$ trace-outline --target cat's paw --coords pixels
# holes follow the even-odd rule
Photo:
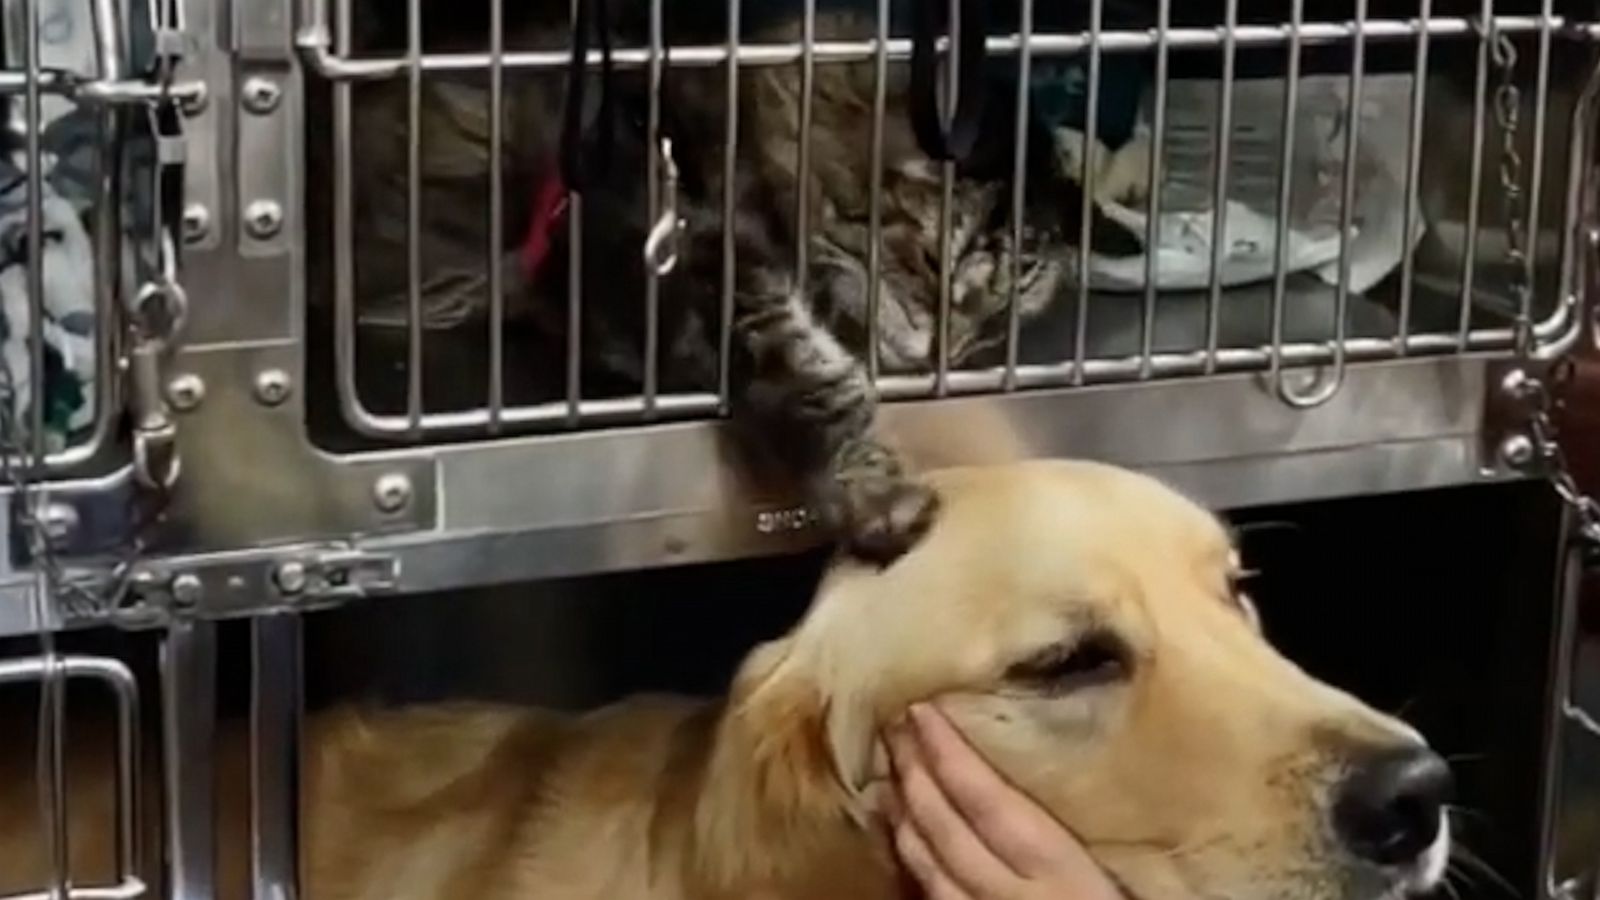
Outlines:
[[[852,479],[840,484],[841,540],[844,550],[851,555],[879,566],[888,566],[915,546],[932,527],[938,512],[939,498],[932,488],[901,476],[884,476]]]

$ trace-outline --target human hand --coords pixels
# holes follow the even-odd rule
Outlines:
[[[944,715],[929,704],[913,706],[907,721],[893,728],[886,735],[898,790],[890,794],[888,810],[897,851],[930,900],[1122,900],[1121,893],[1061,824],[1031,799],[1003,780],[971,747]]]

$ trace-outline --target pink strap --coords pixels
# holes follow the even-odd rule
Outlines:
[[[541,181],[535,193],[529,227],[520,249],[520,262],[525,277],[531,282],[542,268],[550,248],[552,233],[564,217],[568,204],[568,194],[559,174],[553,167],[550,175]]]

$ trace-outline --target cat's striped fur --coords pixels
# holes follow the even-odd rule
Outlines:
[[[717,385],[724,226],[731,228],[736,252],[732,360],[735,419],[808,486],[811,499],[851,552],[890,561],[914,543],[935,515],[935,499],[872,432],[877,399],[862,359],[868,342],[870,162],[874,75],[871,63],[817,66],[807,194],[811,226],[806,287],[796,269],[800,76],[794,67],[754,67],[741,73],[737,178],[724,185],[726,73],[720,68],[673,68],[663,96],[663,115],[682,174],[681,209],[686,220],[679,269],[660,284],[660,386],[663,391],[704,390]],[[1007,324],[1014,254],[1020,254],[1018,294],[1024,319],[1043,310],[1055,294],[1067,253],[1064,234],[1075,234],[1076,186],[1053,175],[1048,140],[1034,152],[1023,247],[1011,247],[1010,190],[1014,102],[994,102],[981,150],[955,178],[950,243],[940,244],[941,171],[917,148],[905,111],[907,88],[903,67],[892,68],[883,146],[881,292],[875,331],[883,371],[928,372],[937,361],[940,255],[948,252],[952,282],[946,352],[953,368],[998,345]],[[644,376],[644,282],[646,95],[643,73],[619,71],[615,80],[618,141],[613,167],[584,194],[584,311],[581,337],[586,367],[636,386]],[[425,95],[423,216],[434,255],[481,258],[487,234],[481,213],[487,161],[486,81],[480,73],[451,84],[430,82]],[[364,86],[357,98],[358,214],[373,224],[403,219],[405,185],[404,81]],[[521,208],[556,156],[564,78],[545,75],[507,79],[506,157],[508,240],[527,226]],[[531,283],[509,274],[508,310],[546,326],[554,347],[564,347],[568,274],[564,226]],[[566,1],[546,18],[528,11],[509,49],[566,47]],[[820,39],[870,37],[874,22],[852,13],[827,12],[817,26]],[[373,261],[392,256],[403,229],[358,226],[358,255]],[[637,4],[625,4],[614,26],[621,46],[643,43]],[[715,42],[720,24],[678,23],[674,42]],[[770,26],[752,40],[792,40],[799,26],[793,20]],[[383,277],[397,268],[383,262],[364,274],[367,294],[384,292]],[[734,221],[722,221],[724,191],[736,195]],[[462,41],[481,49],[481,36]]]

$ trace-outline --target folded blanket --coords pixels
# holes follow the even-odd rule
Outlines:
[[[77,208],[57,192],[56,183],[65,179],[67,192],[83,194],[83,184],[72,184],[71,171],[57,168],[44,181],[41,263],[42,267],[45,358],[44,418],[47,445],[56,450],[95,421],[94,385],[96,357],[93,247]],[[29,300],[27,266],[34,253],[28,244],[26,174],[10,160],[0,159],[0,316],[0,357],[9,375],[12,411],[20,422],[30,422],[36,392],[29,358],[33,304]]]

